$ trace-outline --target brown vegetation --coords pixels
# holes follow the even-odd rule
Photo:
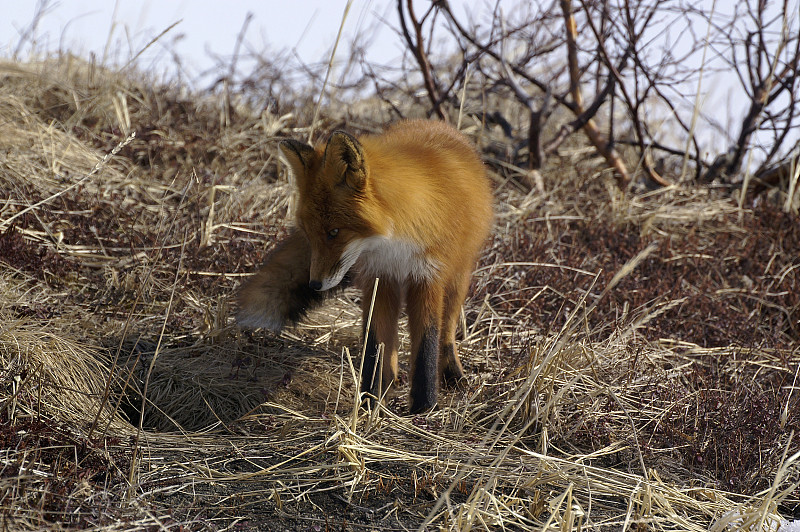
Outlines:
[[[299,529],[537,529],[554,524],[562,529],[706,530],[719,519],[755,523],[797,516],[800,342],[800,224],[785,191],[742,199],[735,187],[687,184],[641,192],[620,188],[595,148],[570,134],[541,163],[540,188],[528,188],[513,141],[485,118],[541,111],[543,107],[483,93],[488,77],[474,76],[465,88],[441,86],[434,59],[420,87],[437,86],[438,97],[417,102],[400,87],[381,86],[380,96],[345,107],[324,106],[316,130],[321,138],[336,127],[371,132],[398,116],[423,116],[434,105],[482,147],[495,184],[497,220],[464,309],[461,351],[469,379],[464,389],[444,394],[438,411],[407,418],[404,389],[376,414],[357,410],[359,309],[350,290],[281,336],[240,331],[232,324],[231,294],[287,230],[291,188],[276,161],[277,138],[305,138],[312,126],[315,98],[297,88],[268,89],[282,74],[274,65],[222,90],[190,95],[134,72],[118,73],[68,56],[40,62],[0,64],[0,521],[2,529]],[[671,160],[663,172],[667,182],[679,182],[682,160]],[[619,150],[627,169],[639,168],[636,152]],[[425,18],[411,21],[417,45]],[[562,129],[551,123],[542,136],[555,139]],[[518,63],[501,72],[526,72]],[[468,98],[463,108],[449,96]]]

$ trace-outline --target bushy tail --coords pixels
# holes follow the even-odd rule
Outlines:
[[[273,250],[257,273],[241,286],[237,294],[238,309],[236,320],[240,326],[254,328],[261,327],[275,331],[281,330],[286,324],[296,322],[311,308],[322,301],[329,293],[315,291],[309,287],[311,251],[307,240],[301,232],[295,230]]]

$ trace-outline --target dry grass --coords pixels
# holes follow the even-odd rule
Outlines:
[[[761,530],[799,510],[797,456],[800,283],[798,222],[770,206],[741,215],[735,201],[711,189],[673,188],[640,195],[619,193],[577,138],[543,173],[545,189],[529,192],[516,184],[522,172],[493,150],[492,165],[497,201],[496,230],[476,272],[473,295],[466,304],[461,350],[470,378],[465,389],[444,394],[437,412],[408,418],[403,388],[375,413],[355,409],[359,319],[355,293],[347,292],[281,336],[240,332],[232,323],[229,301],[234,288],[284,233],[291,191],[275,160],[275,137],[307,137],[309,110],[277,105],[261,111],[214,94],[192,94],[151,83],[141,74],[118,74],[67,57],[39,63],[0,65],[0,464],[0,518],[4,529],[373,529],[409,529],[708,530],[712,524]],[[320,136],[343,122],[360,131],[380,128],[380,108],[368,115],[320,115]],[[462,126],[483,147],[502,145],[469,109]]]

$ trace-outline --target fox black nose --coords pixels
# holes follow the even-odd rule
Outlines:
[[[316,280],[311,280],[309,283],[309,287],[314,290],[319,292],[322,288],[322,284],[320,281]]]

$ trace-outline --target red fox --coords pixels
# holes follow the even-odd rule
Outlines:
[[[439,380],[452,385],[464,377],[455,342],[456,325],[477,257],[488,236],[493,217],[491,188],[483,165],[477,153],[465,137],[449,125],[437,121],[416,120],[397,123],[381,135],[357,137],[335,130],[326,145],[314,147],[292,139],[280,142],[281,152],[297,184],[296,228],[269,256],[265,264],[238,292],[238,324],[277,330],[301,317],[306,310],[323,299],[323,292],[338,286],[346,276],[362,289],[363,325],[366,329],[375,278],[379,279],[369,330],[364,330],[366,344],[361,390],[379,399],[397,376],[398,320],[402,305],[406,305],[411,339],[410,411],[415,414],[435,407]],[[382,370],[378,372],[378,347],[384,343]]]

